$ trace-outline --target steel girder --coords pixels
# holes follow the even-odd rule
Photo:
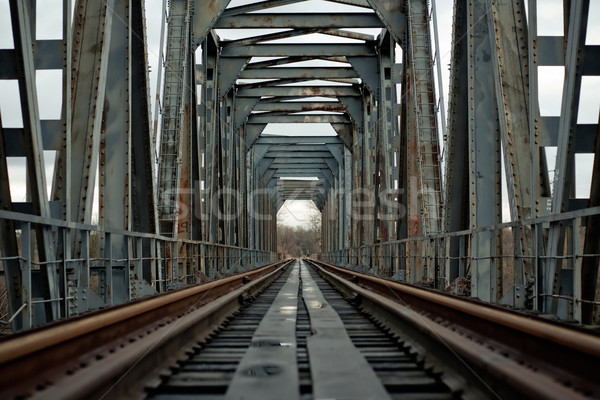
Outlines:
[[[510,67],[519,65],[523,68],[528,67],[528,55],[526,51],[527,38],[527,24],[523,2],[513,2],[508,5],[492,2],[492,14],[488,14],[488,20],[491,45],[496,45],[496,55],[493,59],[495,86],[501,143],[502,143],[509,211],[512,220],[525,220],[533,217],[532,209],[533,201],[532,192],[539,192],[537,185],[534,189],[530,180],[534,170],[530,154],[531,142],[529,135],[520,133],[520,127],[527,127],[529,133],[529,121],[530,99],[522,93],[529,83],[521,71]],[[510,296],[502,296],[502,268],[496,268],[497,294],[498,300],[518,305],[522,301],[519,297],[519,291],[536,278],[533,263],[527,257],[523,257],[515,266],[514,280],[515,288]],[[514,242],[515,254],[527,256],[531,255],[532,238],[530,228],[524,227],[517,233],[517,238]],[[497,245],[497,249],[501,250],[501,246]]]
[[[407,17],[405,8],[408,3],[403,0],[366,0],[379,17],[394,39],[395,42],[401,44],[405,44],[405,38],[407,30]]]
[[[584,140],[579,134],[578,115],[583,76],[587,74],[598,74],[598,69],[586,69],[586,65],[591,65],[598,62],[598,56],[586,43],[586,36],[590,2],[584,0],[568,2],[564,5],[565,25],[565,42],[564,55],[565,77],[562,95],[562,104],[557,133],[557,153],[552,194],[551,214],[559,214],[575,209],[588,206],[597,199],[591,198],[579,205],[574,195],[576,181],[575,168],[575,154],[579,153],[577,143]],[[572,317],[583,318],[587,323],[592,321],[593,307],[586,305],[586,315],[582,316],[582,307],[574,301],[572,305],[560,300],[558,296],[570,295],[581,298],[585,289],[584,301],[594,301],[598,274],[598,266],[596,262],[587,261],[584,270],[581,261],[576,261],[565,270],[560,259],[564,255],[565,237],[570,238],[570,242],[578,244],[582,242],[576,237],[582,234],[576,226],[568,230],[562,222],[550,224],[546,253],[549,258],[543,265],[543,271],[539,285],[543,311],[556,314],[564,318]],[[598,248],[598,238],[587,230],[583,246],[589,249]],[[573,288],[563,286],[562,281],[568,274],[573,282]],[[582,252],[581,246],[575,246],[574,251]]]
[[[397,147],[398,179],[399,192],[397,198],[400,203],[398,212],[405,215],[396,224],[397,238],[418,237],[427,234],[435,234],[441,232],[441,173],[440,169],[436,95],[434,90],[428,5],[425,1],[406,2],[406,38],[402,43],[404,64],[394,65],[383,73],[394,79],[393,84],[401,84],[401,103],[399,110],[387,115],[400,116],[399,137],[388,143]],[[417,260],[416,268],[404,271],[404,265],[397,266],[402,272],[394,271],[411,282],[426,282],[430,280],[439,287],[443,287],[443,264],[430,265],[424,256],[425,249],[417,245],[407,248],[407,256]],[[389,80],[379,83],[390,88],[392,84]]]
[[[597,204],[597,173],[593,175],[589,199],[575,199],[575,154],[595,152],[598,124],[578,125],[579,97],[583,75],[598,75],[598,68],[590,68],[597,60],[593,47],[585,44],[589,2],[564,2],[565,37],[540,36],[537,32],[538,15],[536,2],[530,0],[526,22],[523,0],[506,3],[490,0],[455,4],[455,16],[446,179],[445,228],[447,232],[493,225],[500,221],[500,182],[499,143],[502,147],[510,219],[520,221],[551,214],[558,216]],[[567,318],[591,322],[598,273],[597,262],[592,256],[564,263],[564,254],[593,254],[599,242],[591,233],[597,218],[591,216],[583,228],[581,221],[530,225],[514,227],[509,238],[513,242],[515,259],[513,277],[503,271],[503,263],[493,255],[503,254],[506,244],[500,245],[500,231],[485,230],[472,234],[470,248],[464,240],[450,239],[448,274],[450,280],[470,272],[471,293],[485,300],[535,308]],[[561,116],[542,116],[539,104],[539,67],[565,65],[565,82],[562,94]],[[556,146],[558,151],[551,194],[545,148]],[[460,270],[458,257],[468,254],[473,258],[470,271]],[[469,220],[472,226],[467,226],[467,199],[471,199]],[[539,260],[532,259],[531,254],[545,255]],[[469,131],[468,141],[463,132]],[[462,40],[468,34],[470,41]]]
[[[78,1],[74,29],[65,28],[62,40],[37,41],[31,36],[32,10],[20,2],[10,1],[16,49],[2,52],[1,78],[19,79],[24,128],[2,128],[0,178],[8,176],[6,157],[24,156],[28,159],[29,204],[13,204],[6,179],[0,185],[0,206],[5,210],[24,210],[42,217],[58,217],[69,222],[91,223],[96,174],[99,178],[99,225],[121,232],[156,232],[161,217],[161,232],[176,238],[197,239],[264,250],[276,250],[275,214],[286,198],[311,198],[323,213],[322,235],[323,251],[355,248],[337,261],[415,282],[432,283],[438,287],[470,272],[472,294],[482,299],[524,305],[522,293],[530,281],[539,278],[536,294],[543,310],[590,321],[593,307],[565,300],[564,295],[594,302],[597,263],[593,257],[562,263],[566,239],[575,254],[596,254],[600,244],[593,234],[594,216],[580,226],[560,223],[512,230],[516,258],[512,293],[507,293],[497,255],[502,249],[498,233],[482,228],[501,222],[501,160],[503,156],[511,220],[519,221],[550,213],[559,214],[598,204],[598,174],[594,174],[590,199],[573,199],[575,154],[597,152],[598,124],[580,125],[576,120],[582,76],[598,74],[597,49],[584,43],[589,1],[565,1],[566,35],[559,38],[537,36],[537,2],[529,1],[529,21],[524,20],[524,1],[473,0],[456,4],[445,197],[442,193],[436,97],[434,93],[428,1],[335,0],[339,3],[359,7],[356,13],[278,13],[272,8],[302,2],[298,0],[272,0],[228,9],[229,0],[179,0],[170,3],[157,178],[153,177],[155,151],[149,125],[145,46],[143,12],[138,3]],[[64,262],[64,269],[41,267],[42,284],[32,288],[49,305],[24,310],[15,321],[17,328],[32,323],[32,313],[48,320],[104,304],[120,302],[137,296],[145,281],[161,286],[180,280],[194,281],[194,256],[186,246],[158,249],[148,241],[124,241],[115,234],[101,235],[102,253],[111,263],[99,273],[90,262],[90,233],[64,230],[55,235],[43,224],[17,226],[1,219],[2,256],[19,256],[18,241],[50,266],[56,258],[81,257],[84,263]],[[35,69],[63,69],[63,108],[60,122],[41,121],[36,114]],[[561,117],[539,116],[537,67],[564,64],[566,77]],[[475,228],[469,240],[449,239],[445,245],[436,239],[432,247],[424,241],[406,251],[404,261],[386,265],[392,250],[380,243]],[[37,273],[9,260],[5,264],[11,291],[11,311],[16,313],[28,299]],[[269,123],[330,123],[338,136],[287,137],[262,134]],[[51,201],[45,197],[43,150],[58,150]],[[544,148],[559,146],[552,195]],[[144,261],[157,253],[164,250],[170,265],[162,281],[160,266]],[[304,36],[316,33],[348,43],[299,43]],[[240,38],[228,37],[227,29],[277,28],[273,33],[248,32]],[[84,295],[94,274],[101,277],[99,298]],[[312,184],[287,183],[279,177],[310,176],[319,179]],[[17,237],[16,231],[36,230],[36,250],[31,240]],[[545,249],[544,261],[529,261],[533,247]],[[461,270],[459,256],[471,256],[470,271]],[[380,28],[378,35],[341,29]],[[421,261],[410,271],[404,263],[411,257]],[[396,48],[402,48],[403,64],[396,63]],[[69,20],[70,1],[64,1],[65,21]],[[195,60],[196,47],[201,46],[202,59]]]
[[[2,145],[2,174],[4,179],[0,185],[3,197],[2,209],[14,211],[15,205],[11,201],[6,159],[8,155],[25,157],[27,174],[27,202],[23,208],[29,213],[43,217],[52,217],[46,190],[46,178],[44,169],[43,132],[39,114],[35,80],[36,60],[33,50],[35,39],[35,30],[31,29],[30,23],[35,20],[35,12],[28,3],[13,1],[9,3],[13,37],[14,49],[12,53],[4,53],[2,63],[11,66],[4,71],[5,76],[17,80],[21,105],[22,129],[15,130],[2,128],[1,135]],[[6,282],[9,293],[9,311],[16,317],[19,312],[24,311],[13,320],[13,328],[20,329],[27,328],[46,319],[51,320],[59,317],[60,285],[59,277],[53,266],[56,254],[50,228],[46,226],[39,226],[35,228],[37,248],[30,251],[29,260],[36,249],[43,265],[33,272],[30,264],[19,266],[19,261],[9,260],[6,264]],[[19,227],[9,221],[3,221],[0,227],[3,234],[2,254],[13,255],[18,260],[17,234],[16,229],[21,228],[21,236],[29,234],[29,225]],[[36,318],[32,302],[34,289],[50,301],[37,310],[41,315]],[[41,283],[38,288],[32,288],[32,278],[34,274],[39,277]],[[59,138],[62,132],[54,132]]]
[[[487,6],[484,1],[472,1],[468,5],[470,19],[469,24],[469,48],[473,50],[468,53],[469,85],[471,89],[469,96],[469,110],[474,110],[469,119],[469,133],[470,195],[471,228],[493,225],[501,222],[500,140],[497,104],[494,100],[495,89],[492,59],[486,59],[485,54],[491,54],[492,46],[490,35],[490,26],[486,23],[477,24],[481,18],[485,18]],[[498,296],[498,283],[497,269],[493,260],[487,257],[495,251],[496,239],[493,232],[484,232],[474,236],[473,256],[477,258],[471,266],[471,293],[485,301],[496,301]]]
[[[468,97],[469,87],[463,83],[469,80],[468,57],[469,46],[467,40],[462,40],[468,32],[469,20],[468,9],[464,2],[455,2],[452,48],[452,65],[450,79],[448,126],[448,137],[446,147],[445,187],[444,218],[444,232],[451,232],[464,230],[469,228],[469,193],[467,176],[470,170],[468,159],[468,135],[463,134],[468,131],[468,114],[462,110],[468,110]],[[448,244],[450,260],[447,267],[447,274],[449,282],[453,282],[456,278],[465,276],[465,271],[459,271],[459,262],[458,257],[461,252],[458,238],[452,238]]]
[[[239,79],[313,79],[317,80],[338,79],[345,79],[358,78],[358,76],[354,69],[347,67],[318,67],[310,68],[289,67],[285,68],[273,68],[257,69],[247,68],[242,71]]]
[[[221,53],[221,57],[225,58],[232,57],[293,57],[297,56],[310,57],[326,57],[330,56],[337,57],[349,56],[364,57],[375,56],[375,47],[362,44],[299,44],[294,46],[278,44],[259,44],[257,45],[252,45],[236,47],[224,47]]]
[[[63,216],[68,221],[91,223],[95,176],[100,175],[100,223],[108,228],[126,231],[160,232],[173,237],[252,246],[263,249],[275,249],[274,217],[278,201],[266,193],[252,197],[251,191],[272,190],[275,175],[316,174],[324,188],[315,198],[323,210],[328,202],[328,238],[325,247],[334,250],[354,243],[371,244],[395,237],[394,221],[379,222],[386,205],[376,202],[364,202],[350,191],[367,189],[375,198],[396,185],[400,153],[392,150],[400,145],[394,96],[395,86],[402,78],[394,61],[395,44],[402,44],[407,26],[403,2],[347,0],[336,1],[373,12],[318,14],[252,14],[248,12],[296,2],[281,0],[227,9],[228,0],[212,0],[206,10],[197,0],[170,1],[160,130],[157,179],[153,179],[153,145],[148,124],[145,52],[135,38],[145,38],[142,9],[130,3],[97,5],[81,0],[77,5],[73,59],[79,73],[73,77],[73,117],[69,118],[70,107],[64,107],[62,144],[58,162],[53,198],[64,203]],[[131,297],[131,283],[143,276],[151,281],[158,272],[141,261],[146,255],[157,253],[148,243],[123,241],[113,235],[106,235],[101,244],[107,258],[139,260],[114,264],[106,270],[104,293],[109,304]],[[295,154],[284,147],[262,154],[261,132],[269,122],[308,122],[330,122],[340,138],[324,140],[314,148],[295,147]],[[172,283],[187,276],[188,250],[176,246],[162,249],[169,260],[164,278]],[[264,23],[268,18],[270,27],[285,27],[291,31],[220,41],[216,29],[242,28]],[[275,39],[300,37],[314,32],[355,41],[347,44],[284,45],[264,42]],[[87,260],[90,236],[70,233],[63,247]],[[69,275],[69,283],[77,293],[89,284],[90,263],[86,262],[84,268]],[[345,63],[335,67],[308,67],[305,74],[292,64],[301,61]],[[348,28],[385,28],[381,36],[341,29]],[[246,210],[238,221],[224,220],[221,216],[234,214],[234,210]],[[284,56],[276,60],[252,62],[250,56]],[[53,65],[58,58],[39,57],[40,65]],[[193,51],[202,44],[202,59],[197,66]],[[242,198],[251,197],[249,201],[223,194],[227,190],[237,191]],[[68,56],[70,39],[68,29],[62,46]],[[113,73],[114,79],[107,81],[108,74],[119,64],[127,67]],[[43,43],[38,54],[55,47],[56,43]],[[267,83],[249,84],[243,79],[270,79]],[[322,160],[318,168],[308,168],[315,156]],[[368,216],[354,233],[351,227],[364,216]],[[252,209],[272,218],[253,218]],[[132,28],[115,24],[113,14]],[[334,98],[332,105],[314,96]],[[360,212],[353,213],[353,204],[359,204]],[[72,70],[66,66],[63,72],[67,78]],[[295,165],[278,162],[285,157]],[[201,96],[197,96],[195,84],[199,84]]]
[[[218,108],[219,102],[217,86],[218,78],[218,58],[216,45],[212,36],[208,36],[204,42],[203,51],[203,65],[205,69],[204,78],[201,85],[203,89],[202,97],[204,100],[199,109],[199,114],[202,133],[204,140],[204,166],[203,170],[204,190],[203,212],[204,218],[203,240],[210,242],[217,242],[217,222],[213,210],[218,210],[214,194],[217,190],[218,162],[218,143],[217,139],[218,115]]]
[[[62,39],[36,40],[37,2],[10,2],[10,9],[13,31],[14,50],[2,52],[2,79],[16,79],[19,83],[23,129],[2,128],[2,174],[6,178],[0,186],[2,209],[37,215],[36,222],[18,222],[3,219],[0,225],[2,232],[2,255],[19,256],[18,242],[23,262],[5,262],[13,327],[18,330],[155,292],[151,287],[157,278],[157,264],[141,259],[157,252],[147,242],[132,246],[107,234],[64,227],[74,223],[92,224],[96,182],[98,178],[98,229],[156,233],[156,214],[153,170],[154,155],[150,125],[146,47],[144,9],[136,2],[75,2],[75,19],[71,25],[72,2],[65,0],[62,4]],[[62,74],[62,104],[59,120],[45,120],[40,118],[35,79],[36,70],[59,70]],[[12,203],[6,168],[7,157],[25,157],[27,161],[27,202]],[[56,152],[50,199],[46,196],[47,188],[44,154],[46,150]],[[91,257],[107,259],[104,267],[99,268],[90,261]],[[140,260],[130,264],[122,262],[136,257]]]
[[[70,154],[64,149],[58,160],[70,159],[72,167],[70,179],[73,183],[70,197],[72,206],[79,204],[79,211],[72,207],[71,216],[78,222],[91,223],[92,204],[96,166],[98,164],[99,198],[99,224],[110,229],[153,233],[157,231],[153,144],[150,127],[146,43],[139,39],[145,37],[145,20],[143,8],[135,2],[126,2],[116,5],[108,4],[109,9],[102,9],[101,13],[120,22],[108,25],[97,20],[97,13],[88,2],[80,1],[77,9],[86,10],[75,22],[76,45],[73,49],[73,63],[78,74],[73,77],[73,114]],[[126,265],[116,264],[106,269],[100,277],[101,282],[100,299],[95,299],[89,288],[89,268],[71,272],[68,281],[71,298],[86,298],[87,302],[75,301],[70,311],[76,313],[105,304],[117,304],[156,291],[150,286],[155,284],[158,266],[149,262],[138,263],[131,269]],[[111,258],[123,260],[155,252],[148,242],[135,247],[105,236],[99,250]],[[83,235],[73,243],[74,254],[89,251],[89,244],[83,245],[90,238]],[[101,47],[95,46],[99,36],[104,38]],[[87,114],[87,120],[81,118]]]
[[[190,38],[190,12],[187,0],[177,0],[169,2],[169,16],[163,96],[162,113],[162,122],[159,149],[159,158],[158,179],[160,232],[165,235],[177,237],[178,231],[179,201],[181,169],[179,165],[184,143],[188,141],[189,130],[184,130],[186,97],[189,85],[189,67],[191,63]]]
[[[217,29],[248,29],[257,28],[261,29],[272,28],[317,28],[324,29],[353,27],[354,28],[378,28],[383,26],[381,21],[374,13],[313,13],[291,14],[282,13],[280,14],[269,14],[254,13],[250,14],[241,14],[233,16],[224,16],[218,20],[214,27]]]
[[[444,229],[449,232],[498,224],[502,221],[501,198],[501,142],[504,146],[506,176],[510,175],[510,194],[512,209],[516,214],[516,201],[523,205],[522,199],[514,190],[521,188],[528,175],[518,175],[519,167],[528,172],[528,135],[518,135],[514,128],[517,121],[527,124],[527,104],[523,102],[526,84],[513,64],[507,65],[508,60],[517,58],[522,64],[525,39],[522,26],[506,25],[517,23],[512,17],[522,4],[514,1],[509,10],[498,11],[491,2],[473,1],[466,4],[455,3],[456,21],[453,34],[453,72],[450,95],[449,118],[449,133],[447,149],[445,216]],[[472,294],[487,301],[498,302],[502,296],[502,264],[489,256],[501,253],[499,232],[485,231],[473,235],[470,252],[476,259],[471,263],[470,271],[459,270],[459,265],[456,261],[459,254],[465,254],[465,243],[455,239],[450,239],[449,254],[453,261],[448,264],[447,277],[450,282],[470,272]],[[501,35],[498,31],[498,25],[506,28]],[[464,80],[469,82],[468,86],[463,85]],[[466,129],[469,136],[463,135]],[[521,146],[515,146],[521,140]]]
[[[152,137],[150,123],[149,85],[146,68],[148,63],[145,43],[138,38],[145,37],[145,19],[143,9],[137,2],[120,2],[110,12],[120,21],[111,26],[107,73],[110,77],[106,82],[103,119],[103,127],[100,138],[99,159],[99,223],[106,228],[140,232],[155,233],[157,225],[156,202],[154,193],[154,162]],[[109,304],[119,304],[136,297],[134,287],[143,288],[148,292],[155,292],[148,283],[155,283],[157,272],[147,261],[129,271],[111,271],[112,279],[119,280],[129,287],[128,293],[114,291],[108,284],[103,293],[104,301]],[[118,241],[110,245],[112,256],[117,258],[140,257],[151,252],[149,241],[144,243],[141,248],[128,246]],[[113,183],[120,182],[120,186]]]

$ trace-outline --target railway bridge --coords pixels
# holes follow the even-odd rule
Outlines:
[[[0,341],[1,392],[10,397],[81,398],[110,396],[173,398],[420,398],[495,397],[568,398],[600,396],[597,369],[600,353],[599,228],[600,224],[600,34],[597,30],[598,3],[590,0],[457,0],[453,2],[420,0],[168,0],[5,0],[1,1],[0,93],[0,256],[1,322],[8,335]],[[320,252],[299,260],[285,260],[277,251],[277,213],[288,200],[311,200],[321,214]],[[439,34],[441,24],[451,25],[451,32]],[[554,109],[546,107],[553,93]]]

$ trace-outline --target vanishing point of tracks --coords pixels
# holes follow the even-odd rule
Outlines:
[[[0,398],[83,398],[222,399],[408,399],[493,398],[600,398],[600,338],[597,333],[493,306],[368,276],[307,260],[279,263],[248,273],[94,313],[10,337],[0,342]]]

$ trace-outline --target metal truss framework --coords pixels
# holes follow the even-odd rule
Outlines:
[[[329,0],[327,12],[297,11],[305,0],[269,0],[230,6],[230,0],[171,0],[165,14],[167,30],[160,117],[152,130],[143,1],[75,0],[73,22],[71,0],[63,0],[63,35],[58,40],[36,40],[36,1],[10,0],[14,48],[0,51],[0,79],[18,81],[23,127],[0,127],[0,252],[13,329],[22,329],[108,305],[245,270],[274,260],[276,249],[276,213],[287,199],[312,200],[322,213],[322,259],[404,281],[467,293],[486,301],[532,308],[591,323],[595,304],[600,240],[594,229],[599,223],[598,124],[577,124],[582,76],[600,74],[599,48],[585,43],[590,0],[564,1],[565,36],[537,36],[537,1],[529,0],[527,17],[524,1],[477,0],[455,1],[448,130],[440,135],[434,68],[441,58],[432,51],[431,24],[433,15],[428,0]],[[538,66],[565,66],[562,112],[559,117],[541,117],[538,102]],[[60,120],[40,120],[36,86],[36,70],[61,70],[63,86]],[[575,155],[592,152],[595,156],[590,199],[574,199]],[[8,158],[27,158],[27,200],[22,203],[12,202]],[[304,134],[264,133],[269,123],[302,125]],[[46,182],[44,150],[57,152],[52,183]],[[553,186],[549,178],[545,147],[558,147]],[[512,223],[502,224],[503,167]],[[336,135],[314,135],[307,125],[329,123]],[[93,224],[94,196],[98,196],[98,222]],[[442,180],[442,148],[446,174]]]

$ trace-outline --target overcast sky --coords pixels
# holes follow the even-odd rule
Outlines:
[[[60,71],[38,71],[37,80],[41,118],[60,119],[61,77]],[[542,115],[559,115],[564,71],[562,67],[545,67],[540,69],[540,106]],[[146,0],[147,33],[149,46],[148,53],[151,72],[151,90],[153,99],[156,88],[156,75],[158,61],[161,12],[163,0]],[[451,61],[450,46],[452,30],[452,0],[437,0],[441,61],[444,84],[444,95],[447,101],[448,93],[449,65]],[[37,39],[45,39],[60,38],[62,29],[61,0],[42,0],[37,2],[38,11],[37,28]],[[579,123],[597,123],[600,105],[600,77],[584,77],[582,88],[581,108],[578,117]],[[0,81],[0,108],[4,127],[22,127],[18,97],[16,81]],[[538,0],[539,28],[539,35],[562,35],[562,0]],[[23,201],[25,197],[24,180],[25,173],[22,160],[9,160],[11,167],[10,176],[13,201]],[[0,48],[13,48],[8,5],[8,0],[0,0]],[[595,22],[589,24],[587,44],[600,44],[600,25],[596,21],[600,20],[600,1],[591,0],[590,20]],[[312,0],[285,7],[296,12],[327,12],[332,6],[336,10],[346,8],[342,5],[334,4],[325,5],[321,0]],[[579,170],[589,172],[578,176],[579,185],[577,189],[578,195],[585,195],[589,189],[591,155],[582,155],[577,162]],[[303,220],[302,214],[306,208],[299,202],[287,205],[288,213],[296,214],[287,222],[294,224]],[[257,2],[252,0],[232,0],[231,6]],[[51,166],[54,160],[54,155],[46,151],[46,165]],[[320,129],[324,132],[331,132],[331,128],[312,126],[313,130]],[[218,32],[223,36],[234,37],[236,32]],[[555,151],[548,149],[551,162]],[[277,132],[273,127],[269,127],[270,132]],[[48,179],[52,168],[48,168]]]

